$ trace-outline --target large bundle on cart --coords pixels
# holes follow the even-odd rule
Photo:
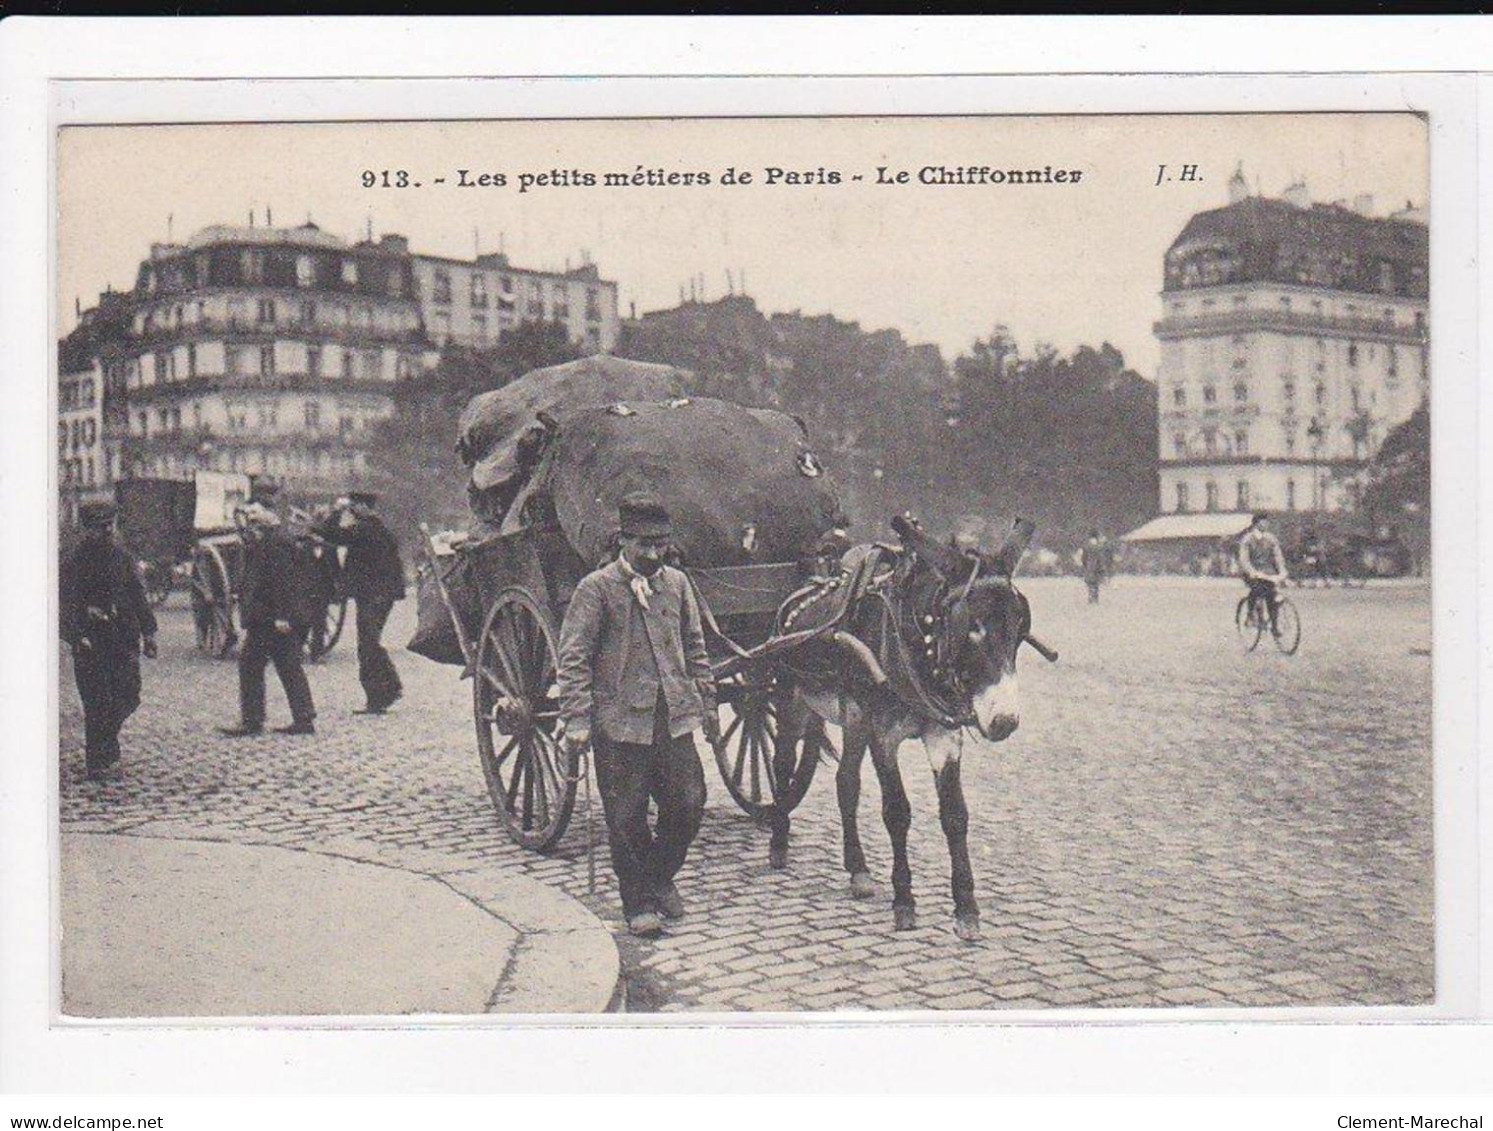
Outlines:
[[[686,567],[711,568],[808,559],[822,533],[845,522],[837,497],[798,420],[782,413],[706,398],[680,399],[659,403],[625,404],[570,413],[557,427],[535,476],[536,487],[547,494],[557,521],[572,548],[590,565],[604,561],[614,550],[619,500],[631,491],[648,490],[660,498],[672,515],[675,541]]]
[[[597,355],[533,371],[503,387],[480,394],[468,402],[458,422],[457,453],[471,472],[469,499],[479,519],[500,524],[543,453],[548,424],[583,408],[619,403],[658,402],[685,395],[685,373],[672,367]]]

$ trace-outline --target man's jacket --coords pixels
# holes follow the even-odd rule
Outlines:
[[[155,636],[158,624],[148,602],[134,561],[120,545],[112,540],[100,543],[85,539],[63,557],[59,577],[59,605],[60,635],[69,645],[76,645],[80,638],[88,637],[96,646],[113,643],[132,653],[137,650],[141,636]]]
[[[558,679],[562,716],[571,730],[593,726],[615,742],[646,744],[653,741],[655,710],[660,692],[667,704],[670,737],[680,737],[702,726],[707,710],[714,711],[713,685],[698,606],[685,574],[665,565],[650,580],[653,589],[646,611],[632,590],[622,566],[616,560],[584,577],[573,594],[561,629]]]
[[[342,570],[343,589],[347,596],[366,602],[389,601],[403,599],[406,590],[404,573],[397,540],[378,517],[371,515],[357,520],[351,527],[340,526],[340,516],[334,515],[330,520],[317,526],[317,533],[328,541],[348,547]]]
[[[247,627],[271,628],[276,620],[287,620],[298,632],[307,629],[325,611],[321,600],[317,565],[309,552],[279,527],[245,541],[244,564],[239,595],[241,621]]]

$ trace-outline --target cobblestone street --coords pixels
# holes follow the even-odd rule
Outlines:
[[[657,943],[620,939],[632,1010],[988,1009],[1097,1006],[1264,1006],[1428,1003],[1433,998],[1430,587],[1411,583],[1359,590],[1292,590],[1305,630],[1297,656],[1240,649],[1231,620],[1240,588],[1220,580],[1119,578],[1091,608],[1078,579],[1025,580],[1037,634],[1062,652],[1057,666],[1023,654],[1021,729],[1000,747],[966,743],[964,776],[984,939],[968,945],[953,935],[948,859],[922,746],[905,744],[901,763],[915,812],[910,840],[920,929],[892,932],[888,846],[874,774],[866,767],[860,825],[880,891],[874,900],[852,901],[842,868],[832,766],[823,766],[796,817],[789,869],[767,869],[767,834],[735,807],[710,762],[706,820],[679,883],[692,913]],[[401,649],[413,626],[413,600],[398,606],[385,638],[406,682],[406,697],[386,719],[351,716],[361,700],[351,630],[326,661],[308,668],[319,711],[317,736],[231,741],[213,730],[236,720],[236,667],[195,652],[185,598],[177,593],[163,612],[160,659],[144,662],[144,705],[124,730],[126,780],[103,786],[83,781],[80,711],[65,648],[60,703],[62,829],[305,847],[440,876],[498,864],[565,889],[618,928],[619,910],[603,846],[597,854],[598,892],[587,895],[585,806],[581,802],[559,853],[545,858],[511,845],[490,805],[475,751],[468,682]],[[289,721],[279,684],[270,679],[270,725]]]

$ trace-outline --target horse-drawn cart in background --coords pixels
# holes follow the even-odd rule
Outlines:
[[[147,595],[152,605],[161,605],[173,590],[178,572],[190,558],[195,530],[196,486],[193,482],[154,478],[135,478],[121,481],[114,486],[121,540],[138,564]]]
[[[677,371],[607,358],[593,358],[528,375],[467,411],[460,448],[473,468],[472,495],[487,524],[472,535],[427,537],[420,572],[421,626],[410,649],[442,662],[461,664],[473,681],[473,709],[480,763],[494,804],[512,840],[542,851],[558,844],[570,820],[580,775],[560,742],[557,672],[559,627],[578,581],[613,553],[617,502],[629,491],[644,487],[658,494],[673,513],[679,558],[699,601],[720,704],[725,713],[716,760],[729,793],[743,810],[759,818],[800,803],[831,740],[822,724],[808,718],[780,736],[780,715],[788,706],[776,616],[786,599],[810,581],[820,538],[844,519],[798,422],[784,414],[682,395]],[[781,774],[774,764],[781,736],[792,749],[791,769]],[[575,377],[585,377],[587,394],[577,395]],[[496,418],[503,427],[479,433]]]

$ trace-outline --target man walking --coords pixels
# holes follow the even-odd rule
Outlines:
[[[663,918],[682,918],[685,908],[673,881],[699,828],[705,797],[704,779],[692,732],[703,726],[712,744],[719,743],[719,726],[699,609],[685,574],[664,564],[672,536],[669,514],[657,497],[640,493],[627,496],[620,506],[621,555],[583,579],[572,597],[560,632],[558,678],[566,752],[576,758],[591,744],[624,914],[631,932],[648,938],[661,932]],[[657,805],[657,831],[648,828],[649,798]]]
[[[310,687],[302,665],[302,651],[314,612],[309,606],[315,601],[304,553],[281,527],[279,516],[263,504],[252,503],[243,509],[244,564],[239,601],[245,634],[239,657],[240,725],[220,731],[234,738],[262,734],[265,717],[265,667],[272,662],[285,691],[293,719],[289,727],[276,728],[283,733],[302,735],[314,733],[314,707]]]
[[[380,638],[395,601],[405,597],[405,578],[397,540],[375,512],[377,497],[369,492],[351,492],[327,520],[316,527],[317,534],[328,542],[348,547],[342,573],[345,594],[356,601],[356,622],[359,678],[366,697],[366,705],[358,714],[381,715],[402,695],[401,679]]]
[[[157,625],[132,558],[113,538],[114,505],[96,502],[79,508],[83,535],[78,545],[61,561],[59,577],[60,635],[72,648],[75,677],[84,712],[87,778],[92,781],[118,780],[122,776],[118,736],[124,721],[139,707],[141,688],[139,653],[155,658]]]
[[[1099,530],[1094,527],[1081,549],[1081,566],[1088,593],[1088,603],[1095,604],[1099,603],[1100,588],[1106,576],[1108,564],[1108,547]]]

